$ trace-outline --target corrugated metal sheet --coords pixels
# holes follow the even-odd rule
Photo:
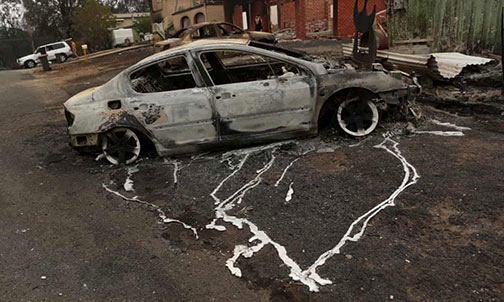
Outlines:
[[[435,70],[445,79],[452,79],[459,75],[465,67],[472,66],[476,66],[485,65],[493,61],[493,59],[465,55],[460,53],[432,53],[429,62],[429,67]]]
[[[458,53],[436,53],[421,55],[417,55],[403,54],[379,50],[376,56],[380,59],[387,60],[389,63],[397,65],[399,69],[406,72],[410,72],[414,71],[421,74],[425,74],[437,80],[449,80],[454,78],[460,74],[466,66],[485,65],[493,61],[493,59],[483,58],[474,56],[470,56]],[[343,47],[343,52],[345,56],[352,56],[352,50],[353,48],[351,44],[345,44]]]

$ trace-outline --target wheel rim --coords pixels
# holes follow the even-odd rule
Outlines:
[[[31,68],[33,68],[35,66],[34,62],[30,61],[28,63],[28,67]]]
[[[65,62],[66,60],[66,56],[62,55],[60,55],[60,62]]]
[[[338,109],[337,116],[338,124],[344,132],[350,135],[359,137],[367,135],[374,131],[378,124],[379,118],[379,113],[375,104],[370,100],[362,100],[358,98],[352,98],[341,103]]]
[[[134,162],[138,157],[140,153],[140,141],[138,137],[132,130],[125,128],[117,128],[112,130],[105,134],[103,138],[102,145],[102,150],[104,155],[109,162],[115,165],[122,164],[120,163],[130,164]]]

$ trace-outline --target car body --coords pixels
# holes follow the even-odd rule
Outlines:
[[[130,152],[139,153],[142,138],[151,142],[160,156],[166,156],[199,151],[211,148],[242,145],[300,137],[318,135],[320,120],[329,115],[331,120],[338,120],[348,134],[359,136],[367,135],[374,130],[379,119],[378,108],[404,104],[412,91],[412,86],[381,71],[370,71],[362,72],[346,69],[327,70],[322,64],[312,62],[276,51],[260,48],[263,44],[241,40],[202,40],[153,55],[128,68],[104,85],[81,92],[64,103],[71,145],[76,148],[100,147],[109,161],[116,164],[121,162],[132,163],[139,155],[131,156]],[[109,153],[124,147],[129,153],[119,158],[118,154],[113,155]],[[355,113],[347,112],[352,108],[361,113],[362,130]],[[126,139],[121,148],[118,142]],[[266,45],[272,50],[276,46]]]
[[[38,47],[37,48],[34,53],[17,59],[17,62],[19,66],[28,68],[32,68],[39,64],[40,62],[39,58],[41,54],[43,49],[45,49],[48,56],[48,61],[53,61],[66,62],[67,58],[73,55],[72,48],[64,41],[60,41],[62,42],[57,42],[43,45]]]
[[[204,39],[240,39],[251,40],[266,43],[276,43],[276,38],[272,33],[252,31],[243,30],[243,29],[233,24],[225,22],[203,22],[180,30],[165,40],[155,43],[155,52],[158,52],[181,45],[190,43],[197,40]]]

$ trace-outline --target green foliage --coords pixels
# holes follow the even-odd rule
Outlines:
[[[149,17],[144,17],[140,18],[136,18],[134,21],[134,23],[133,27],[136,31],[138,33],[151,33],[152,31],[152,27],[151,18]]]
[[[95,50],[107,48],[110,44],[110,36],[109,29],[113,27],[115,23],[115,18],[111,12],[110,7],[101,4],[96,0],[87,0],[82,7],[77,8],[73,15],[73,29],[81,34],[85,39],[92,50]]]
[[[57,36],[60,38],[66,38],[71,36],[72,26],[73,21],[72,17],[74,10],[82,4],[83,0],[47,0],[43,1],[23,0],[25,11],[24,17],[29,27],[34,29],[36,35],[52,35]]]

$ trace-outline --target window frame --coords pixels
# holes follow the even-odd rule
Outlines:
[[[136,95],[146,96],[155,94],[176,92],[185,90],[190,89],[198,88],[202,88],[207,87],[205,83],[198,74],[197,70],[194,66],[193,60],[189,60],[190,54],[185,51],[180,51],[182,52],[177,52],[158,59],[133,68],[125,74],[125,79],[127,83],[127,89],[131,92]],[[177,57],[184,57],[188,66],[194,81],[196,85],[192,88],[181,89],[164,91],[160,91],[148,93],[140,92],[134,89],[131,77],[134,73],[146,68]]]
[[[267,59],[266,62],[270,68],[274,75],[274,79],[278,80],[280,76],[275,73],[268,59],[272,59],[288,64],[293,65],[299,69],[302,74],[300,76],[304,75],[309,76],[313,73],[307,68],[301,64],[292,62],[288,60],[282,59],[275,56],[247,50],[237,49],[213,48],[215,49],[210,49],[200,50],[195,53],[194,57],[200,64],[203,69],[201,72],[204,72],[206,77],[211,81],[206,85],[210,84],[211,87],[215,87],[225,85],[244,83],[249,83],[247,82],[243,82],[222,84],[216,85],[213,79],[207,69],[201,57],[203,53],[215,52],[226,51],[243,52],[264,57]],[[265,81],[268,79],[260,80],[261,81]]]
[[[64,43],[62,42],[58,42],[60,43],[56,43],[51,45],[53,48],[53,50],[64,49],[66,47]],[[59,47],[55,47],[59,45],[60,45],[62,46]]]
[[[202,26],[196,28],[195,30],[191,31],[190,38],[190,39],[194,41],[197,40],[206,39],[219,38],[219,35],[215,28],[215,27],[210,24]],[[194,36],[195,33],[201,34],[201,30],[207,29],[205,28],[208,28],[213,31],[215,35],[212,37],[201,36],[195,37]]]
[[[230,26],[235,28],[239,30],[239,33],[236,34],[224,35],[223,34],[219,32],[219,33],[221,36],[222,37],[231,37],[235,35],[243,35],[245,34],[245,30],[241,28],[240,27],[230,23],[223,22],[221,23],[217,23],[216,26],[219,30],[226,31],[225,28],[220,27],[223,26]]]

